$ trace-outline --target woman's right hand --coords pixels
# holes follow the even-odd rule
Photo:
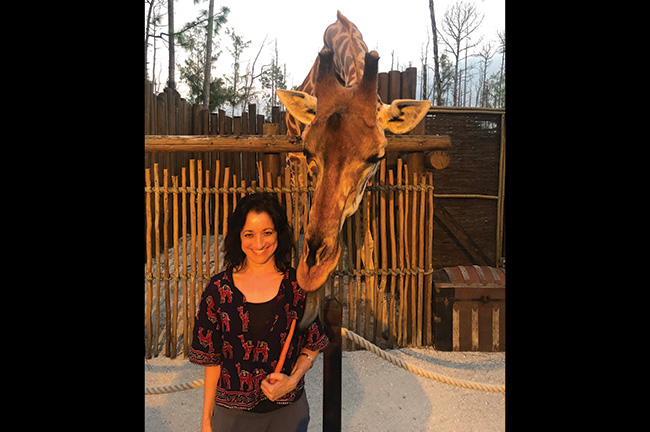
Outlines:
[[[211,421],[203,421],[202,423],[200,432],[213,432],[211,424]]]

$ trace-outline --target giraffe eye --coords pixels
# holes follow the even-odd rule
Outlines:
[[[373,155],[369,157],[366,159],[367,163],[371,164],[375,164],[386,158],[386,154],[384,152],[384,155],[380,157],[377,153],[377,155]]]

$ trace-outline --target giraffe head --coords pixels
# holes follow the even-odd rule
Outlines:
[[[302,137],[311,183],[316,186],[312,196],[312,203],[297,272],[298,283],[307,292],[315,291],[323,285],[336,266],[340,253],[338,237],[345,219],[356,211],[362,198],[367,182],[376,171],[385,154],[386,138],[383,130],[387,129],[395,133],[406,133],[418,124],[426,114],[430,105],[429,101],[397,100],[390,105],[381,103],[377,95],[377,77],[379,56],[376,51],[366,52],[363,75],[357,86],[343,88],[336,76],[332,52],[324,48],[319,54],[319,63],[314,96],[298,91],[277,90],[277,94],[291,115],[306,125]]]

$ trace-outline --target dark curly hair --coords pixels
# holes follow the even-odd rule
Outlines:
[[[255,193],[243,197],[238,203],[236,208],[228,220],[228,227],[223,248],[226,268],[240,268],[244,262],[246,256],[242,250],[240,234],[246,221],[247,216],[250,211],[257,213],[265,212],[272,218],[277,235],[278,244],[274,256],[275,264],[279,271],[284,272],[291,266],[292,251],[295,246],[292,240],[292,230],[288,222],[285,211],[272,193]]]

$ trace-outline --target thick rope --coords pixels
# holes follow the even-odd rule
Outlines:
[[[412,373],[450,385],[468,389],[499,393],[505,393],[505,385],[493,385],[477,383],[465,380],[452,378],[422,369],[418,367],[411,365],[404,361],[382,350],[373,344],[357,334],[345,328],[341,328],[342,336],[346,337],[367,350],[387,361]]]
[[[178,384],[166,386],[154,387],[145,388],[145,395],[162,394],[175,392],[180,391],[188,390],[200,387],[204,385],[204,379],[199,379],[188,383]]]
[[[342,327],[341,332],[343,336],[383,359],[412,373],[450,385],[467,389],[498,393],[505,393],[505,385],[494,385],[477,383],[465,380],[452,378],[422,369],[412,365],[384,351],[370,342],[352,331]],[[145,395],[162,394],[193,389],[204,385],[204,379],[199,379],[188,383],[178,384],[166,386],[145,388]]]

